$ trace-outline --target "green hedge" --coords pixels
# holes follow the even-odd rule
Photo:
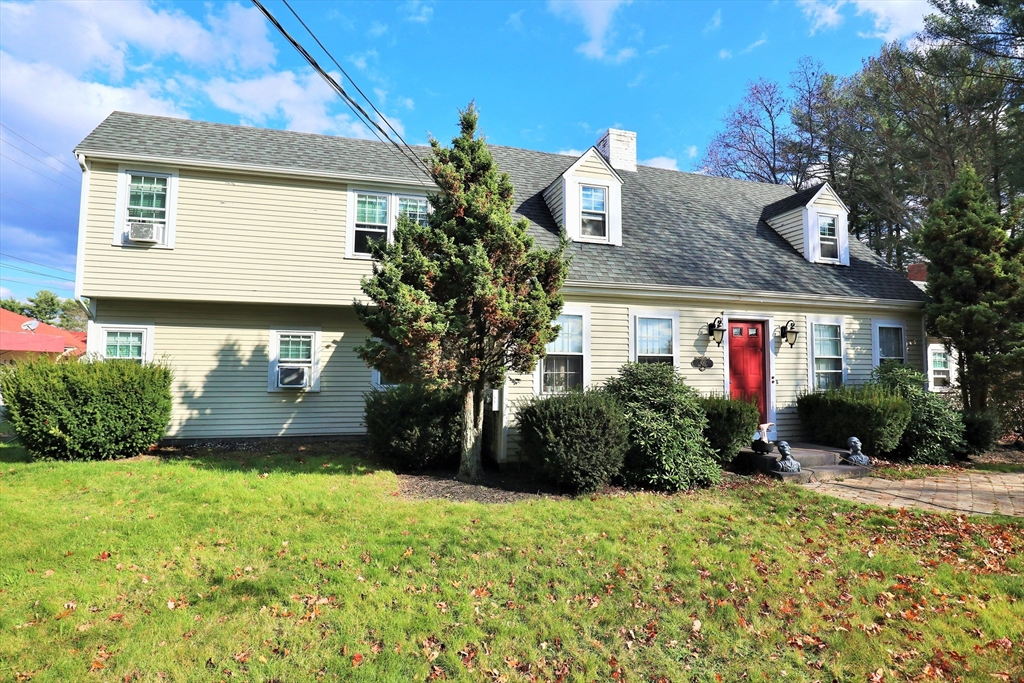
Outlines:
[[[889,454],[890,458],[923,464],[946,464],[964,452],[964,424],[960,415],[943,395],[926,391],[924,387],[927,379],[923,374],[906,365],[885,362],[873,372],[872,382],[900,396],[911,406],[911,417],[895,449]]]
[[[812,440],[823,445],[845,448],[849,437],[856,436],[861,440],[866,454],[872,456],[887,454],[896,448],[911,418],[911,405],[896,393],[877,385],[870,384],[858,386],[845,386],[830,390],[800,395],[797,402],[799,416],[804,429]]]
[[[721,465],[727,465],[734,459],[742,448],[748,447],[756,432],[759,423],[760,413],[757,407],[749,402],[727,398],[723,396],[702,397],[701,403],[707,418],[707,425],[703,432],[714,452],[717,460]]]
[[[519,408],[520,439],[523,451],[536,461],[551,479],[578,492],[591,492],[607,484],[620,472],[628,445],[629,431],[625,416],[613,397],[601,390],[575,391],[530,401]]]
[[[43,357],[5,367],[0,373],[0,392],[7,407],[7,418],[21,441],[33,456],[71,460],[113,459],[135,456],[164,437],[171,413],[171,370],[160,364],[144,364],[123,360],[92,362],[74,359],[64,359],[58,362]]]
[[[966,450],[972,454],[981,454],[992,450],[1001,435],[1001,428],[999,416],[994,409],[975,411],[964,411],[961,418],[965,428],[964,436],[966,444]]]
[[[618,400],[625,414],[630,429],[630,447],[626,455],[622,475],[627,484],[662,490],[678,490],[710,485],[720,481],[721,471],[714,457],[714,452],[703,432],[707,423],[698,392],[686,385],[671,365],[629,363],[621,368],[619,375],[607,381],[605,389]]]
[[[377,457],[388,462],[397,469],[409,471],[429,469],[453,469],[458,466],[460,454],[462,415],[461,397],[457,391],[434,390],[418,384],[409,383],[395,386],[383,390],[369,392],[365,395],[364,418],[371,452]]]

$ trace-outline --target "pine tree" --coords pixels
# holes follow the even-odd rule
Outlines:
[[[562,308],[561,288],[568,271],[564,242],[555,252],[535,247],[525,219],[512,222],[513,187],[507,174],[499,172],[483,137],[477,137],[478,112],[473,103],[460,114],[461,133],[447,149],[431,137],[430,175],[441,191],[429,197],[433,211],[424,227],[401,215],[392,244],[378,242],[371,247],[376,261],[372,275],[363,280],[362,289],[373,305],[356,305],[356,312],[373,337],[356,351],[365,362],[383,372],[443,387],[459,387],[463,401],[462,449],[459,478],[474,481],[480,474],[485,388],[503,384],[508,371],[531,372],[545,346],[558,332],[551,324]]]
[[[42,322],[51,323],[61,314],[62,299],[50,290],[39,290],[35,296],[28,298],[28,304],[25,308],[24,314]]]
[[[986,410],[991,388],[998,380],[1002,370],[1024,364],[1024,239],[1009,239],[1009,224],[1019,219],[1016,210],[1003,218],[972,166],[964,165],[949,192],[929,207],[929,215],[918,236],[919,249],[928,260],[928,290],[931,300],[925,307],[929,333],[946,338],[960,353],[960,383],[964,408],[973,411]]]

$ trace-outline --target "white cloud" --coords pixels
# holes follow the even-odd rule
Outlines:
[[[697,146],[693,145],[687,149],[687,154],[688,158],[692,159],[697,156],[699,151]]]
[[[646,72],[639,72],[634,78],[627,82],[627,87],[634,88],[640,85],[646,78]]]
[[[861,37],[880,38],[886,41],[898,40],[913,35],[924,27],[924,17],[936,11],[927,0],[905,0],[901,2],[893,2],[889,0],[853,0],[858,16],[866,14],[873,16],[874,31],[869,33],[860,33]]]
[[[385,34],[388,30],[388,26],[385,24],[378,21],[373,21],[370,27],[367,31],[367,35],[371,37],[379,37]]]
[[[640,165],[663,169],[678,171],[678,163],[675,158],[664,156],[658,156],[650,159],[639,161]]]
[[[378,56],[377,50],[369,50],[365,52],[349,55],[348,60],[361,71],[365,71],[368,65],[370,60],[375,60]]]
[[[524,10],[520,10],[509,15],[506,21],[506,24],[515,30],[522,31],[524,27],[522,17]]]
[[[635,56],[636,50],[632,48],[622,48],[618,50],[609,50],[609,44],[614,36],[612,28],[612,20],[619,7],[629,4],[630,0],[549,0],[549,9],[557,15],[582,24],[589,41],[578,46],[577,50],[588,58],[608,61],[614,63],[621,63]]]
[[[407,21],[411,21],[419,23],[428,23],[432,17],[434,9],[431,3],[424,2],[421,0],[410,0],[402,5],[402,11]]]
[[[583,155],[583,151],[576,149],[568,149],[564,150],[557,151],[557,154],[562,155],[574,157],[579,157]]]
[[[6,298],[13,297],[14,295],[13,291],[6,287],[0,286],[0,298]]]
[[[836,0],[830,3],[826,0],[797,0],[804,16],[811,22],[810,35],[814,35],[820,29],[835,29],[843,23],[844,17],[838,10],[845,4],[846,0]]]
[[[721,9],[717,9],[703,29],[703,33],[706,34],[718,30],[721,26],[722,20]]]
[[[402,98],[398,98],[397,103],[407,109],[412,111],[415,107],[415,101],[411,98],[406,97]]]
[[[721,49],[718,54],[719,58],[724,60],[732,58],[732,52],[727,49]]]
[[[739,54],[743,55],[748,54],[754,50],[768,42],[766,36],[762,35],[759,39],[755,41],[742,50]]]

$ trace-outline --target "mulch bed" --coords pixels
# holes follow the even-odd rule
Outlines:
[[[438,499],[463,502],[470,501],[485,503],[510,503],[528,500],[546,499],[563,499],[569,497],[543,481],[538,480],[534,472],[526,470],[519,471],[508,470],[499,472],[485,471],[477,483],[469,484],[456,480],[453,472],[431,472],[412,474],[399,474],[399,492],[404,498],[417,500]]]

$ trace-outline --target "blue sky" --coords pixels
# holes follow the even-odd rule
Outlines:
[[[638,132],[638,156],[644,163],[694,171],[723,114],[739,100],[747,82],[762,76],[785,82],[800,56],[819,58],[832,73],[851,74],[887,40],[905,39],[918,29],[929,10],[926,0],[834,0],[678,2],[557,1],[545,2],[314,2],[295,0],[292,4],[358,84],[410,143],[424,143],[429,132],[446,142],[455,131],[457,110],[474,98],[482,111],[481,127],[492,143],[556,152],[587,149],[610,126]],[[0,267],[0,294],[24,298],[42,287],[72,295],[81,176],[71,149],[114,109],[364,138],[369,134],[249,3],[151,2],[4,2],[0,2]],[[322,57],[280,0],[264,0],[268,7],[318,58]]]

